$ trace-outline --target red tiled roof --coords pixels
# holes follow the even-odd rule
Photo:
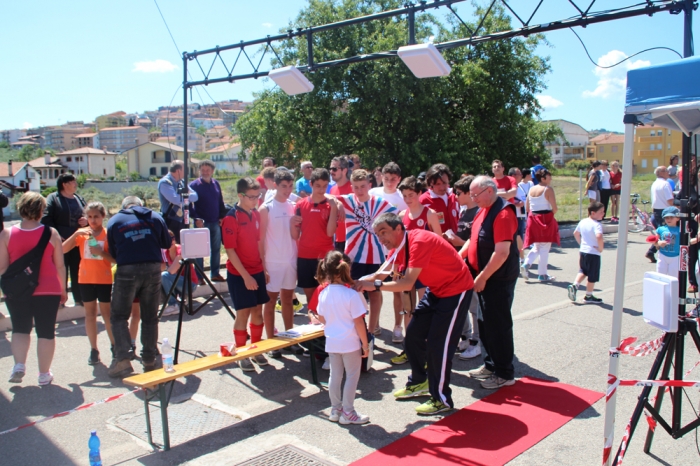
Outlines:
[[[97,133],[82,133],[74,136],[74,138],[86,138],[93,137],[97,135]]]
[[[230,144],[226,144],[215,147],[204,152],[207,153],[221,153],[226,151],[236,149],[234,148],[239,147],[242,145],[239,143],[228,143]]]
[[[0,177],[10,177],[9,170],[9,162],[2,162],[0,165]],[[14,162],[12,165],[12,171],[13,175],[17,174],[21,170],[22,170],[27,163],[25,162]]]
[[[71,155],[83,155],[87,154],[92,155],[117,155],[117,153],[94,148],[86,147],[74,149],[62,152],[56,155],[62,156]]]
[[[39,167],[43,168],[47,167],[58,168],[64,168],[60,163],[60,159],[57,157],[50,158],[50,164],[46,166],[45,157],[39,157],[28,162],[31,167],[35,168],[39,168]]]
[[[121,127],[114,127],[104,128],[100,130],[100,132],[105,131],[130,130],[132,129],[135,130],[142,130],[147,131],[146,128],[139,126],[123,126]]]

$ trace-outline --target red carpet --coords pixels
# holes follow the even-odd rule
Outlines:
[[[604,396],[600,393],[565,384],[524,377],[511,386],[505,387],[437,422],[414,432],[353,463],[352,466],[382,466],[419,464],[423,466],[450,465],[468,465],[472,466],[503,465],[542,440]],[[414,403],[406,403],[407,410]]]

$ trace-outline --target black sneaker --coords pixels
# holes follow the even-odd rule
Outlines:
[[[651,263],[657,263],[657,260],[654,254],[650,251],[648,251],[645,255],[645,257],[649,259]]]
[[[603,300],[592,295],[586,295],[583,299],[584,303],[593,303],[595,304],[602,303]]]
[[[157,369],[161,369],[163,367],[162,364],[162,359],[159,354],[155,359],[151,362],[142,361],[144,372],[149,372]]]
[[[278,359],[282,357],[282,355],[281,351],[277,349],[278,350],[273,350],[269,352],[269,355],[271,358]]]
[[[129,357],[131,360],[135,360],[136,358],[136,347],[135,345],[131,345],[131,349],[129,353]]]
[[[90,355],[88,360],[88,364],[91,365],[96,365],[100,363],[99,351],[96,349],[91,349]]]
[[[297,355],[301,355],[304,353],[304,349],[300,346],[297,344],[293,344],[293,345],[283,348],[284,351],[287,352]]]

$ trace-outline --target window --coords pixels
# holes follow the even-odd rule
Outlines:
[[[658,159],[654,159],[653,158],[652,163],[653,168],[655,168],[659,166],[659,162]]]
[[[671,150],[671,143],[667,143],[667,150]]]
[[[651,143],[653,144],[650,144],[649,150],[654,150],[655,148],[655,144]]]
[[[668,129],[667,134],[669,136],[671,136],[671,131],[672,130]]]
[[[599,153],[603,153],[604,151],[604,146],[599,146]]]
[[[72,161],[72,157],[66,157],[66,162],[70,162]]]
[[[612,152],[618,152],[618,146],[616,145],[614,146],[612,146]]]
[[[171,161],[171,152],[169,151],[165,151],[165,161],[166,163],[170,163]]]
[[[642,159],[641,164],[642,168],[647,168],[647,161],[646,159]]]
[[[149,171],[149,175],[154,176],[158,173],[156,173],[156,169],[155,167],[151,167]]]
[[[168,167],[161,167],[161,175],[164,176],[168,174]]]
[[[107,170],[105,169],[103,169],[103,175],[107,175]]]
[[[656,145],[656,149],[658,150],[662,150],[662,145],[663,144],[659,143]]]

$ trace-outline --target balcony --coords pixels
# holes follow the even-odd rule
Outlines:
[[[663,157],[665,151],[661,150],[639,150],[637,155],[640,157]]]
[[[637,140],[638,143],[662,143],[663,141],[663,136],[647,136],[645,137],[638,137]]]

